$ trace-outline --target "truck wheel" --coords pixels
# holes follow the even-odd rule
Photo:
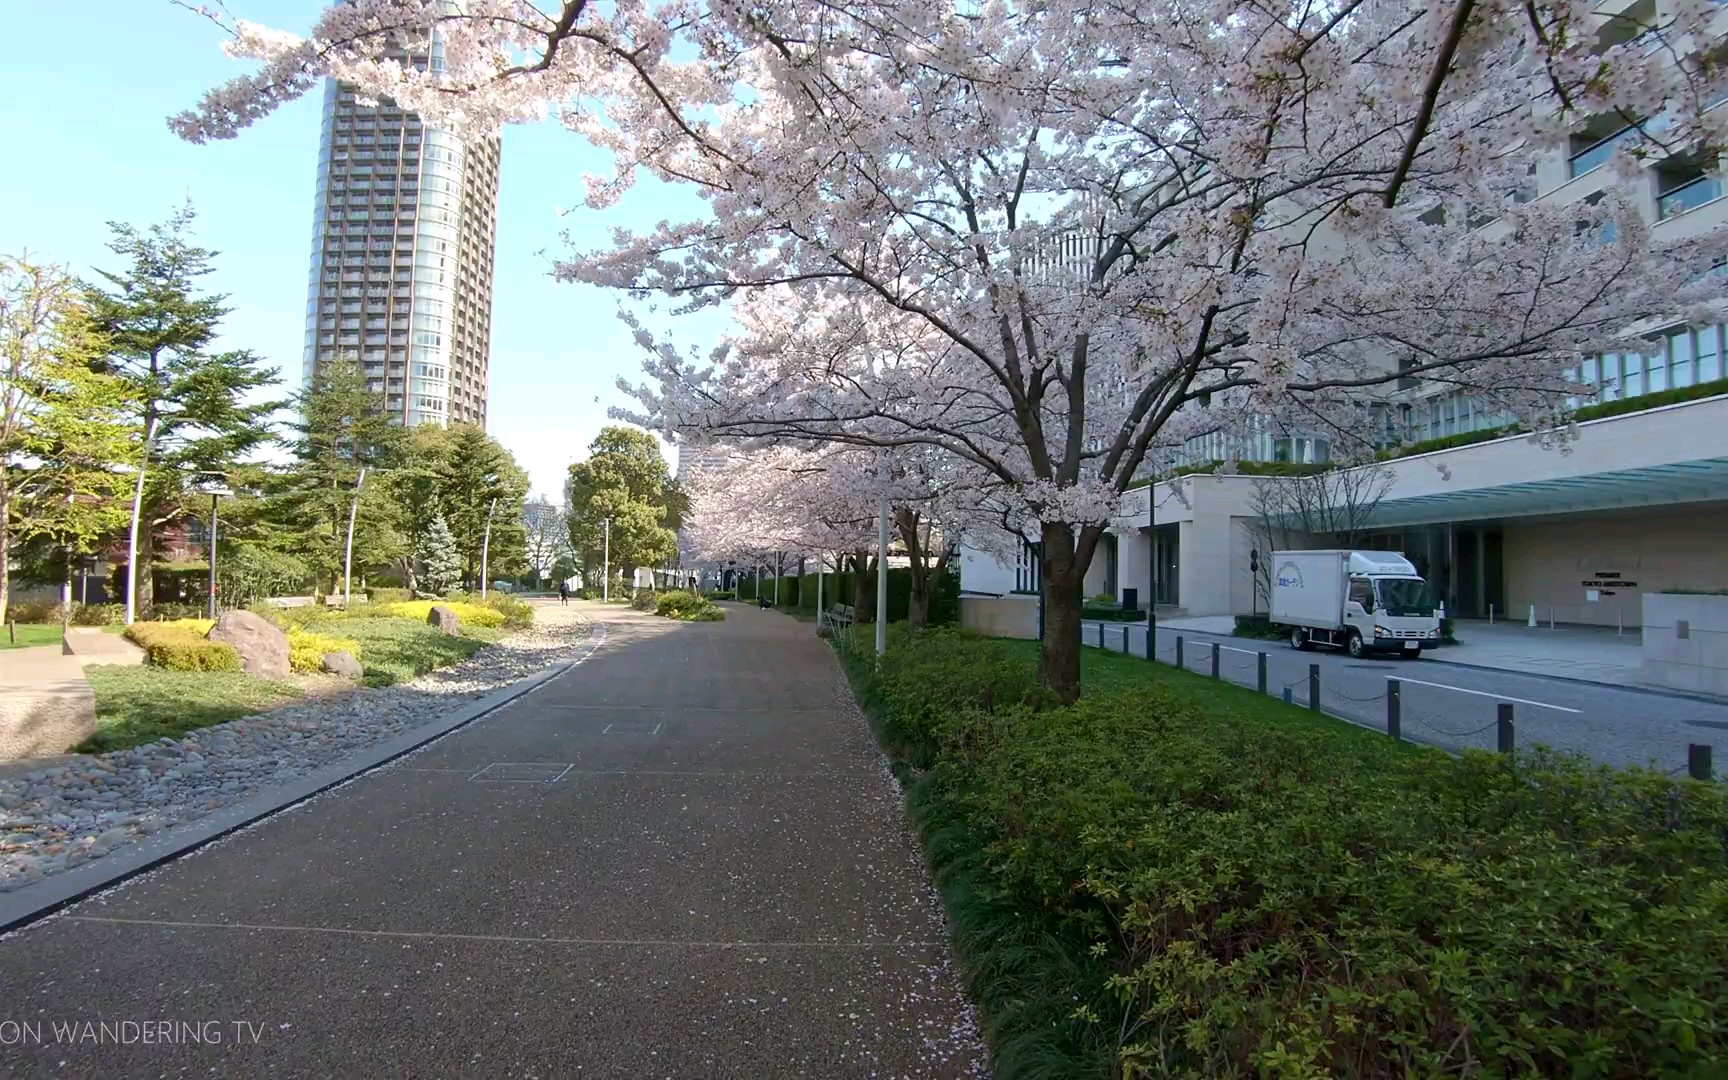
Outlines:
[[[1366,655],[1366,649],[1361,634],[1352,629],[1348,634],[1346,644],[1346,650],[1351,658],[1361,659]]]
[[[1305,651],[1313,648],[1305,629],[1299,626],[1291,627],[1289,641],[1291,646],[1296,649]]]

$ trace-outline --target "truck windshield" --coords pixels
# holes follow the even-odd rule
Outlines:
[[[1434,613],[1435,606],[1426,582],[1419,578],[1382,578],[1375,581],[1379,606],[1386,615],[1393,617],[1427,616]]]

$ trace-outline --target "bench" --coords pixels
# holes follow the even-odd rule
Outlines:
[[[823,614],[823,620],[831,627],[838,629],[844,629],[849,627],[855,622],[855,610],[852,605],[836,604]]]

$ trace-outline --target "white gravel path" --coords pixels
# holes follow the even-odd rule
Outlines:
[[[326,767],[405,731],[431,722],[469,700],[491,693],[545,667],[574,658],[589,628],[575,608],[536,603],[536,623],[460,663],[400,685],[305,702],[133,748],[64,761],[18,777],[0,780],[0,891],[13,890],[91,860],[139,838],[185,825],[272,787]]]

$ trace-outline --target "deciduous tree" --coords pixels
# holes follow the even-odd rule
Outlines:
[[[175,126],[190,139],[224,137],[332,74],[443,124],[486,130],[558,111],[563,124],[613,153],[616,171],[591,183],[589,205],[606,207],[642,172],[699,190],[708,211],[564,260],[561,276],[697,305],[733,300],[756,311],[719,364],[694,362],[641,328],[652,361],[635,418],[670,432],[744,440],[766,436],[869,447],[930,446],[994,479],[1000,504],[1039,535],[1046,616],[1040,676],[1066,700],[1078,695],[1081,581],[1121,491],[1195,434],[1287,417],[1345,444],[1373,439],[1372,399],[1398,379],[1464,388],[1539,423],[1556,419],[1578,353],[1629,348],[1650,321],[1702,315],[1685,284],[1724,249],[1723,237],[1659,244],[1639,214],[1637,155],[1722,147],[1728,116],[1709,110],[1720,66],[1709,48],[1714,5],[1687,0],[1599,33],[1594,10],[1567,0],[1381,0],[1290,7],[1173,0],[1157,8],[1045,0],[984,4],[665,4],[480,0],[461,9],[411,0],[365,0],[328,7],[308,39],[239,23],[229,51],[263,61],[263,71],[217,90]],[[1560,147],[1585,119],[1622,115],[1637,129],[1616,154],[1616,182],[1596,204],[1526,202],[1529,154]],[[386,58],[385,41],[435,29],[445,37],[447,65],[426,73]]]
[[[673,559],[677,552],[677,531],[687,504],[655,439],[646,432],[630,427],[613,426],[605,427],[589,446],[589,458],[570,466],[566,497],[571,545],[587,563],[599,564],[608,534],[611,563],[630,582],[637,567],[653,567]]]

